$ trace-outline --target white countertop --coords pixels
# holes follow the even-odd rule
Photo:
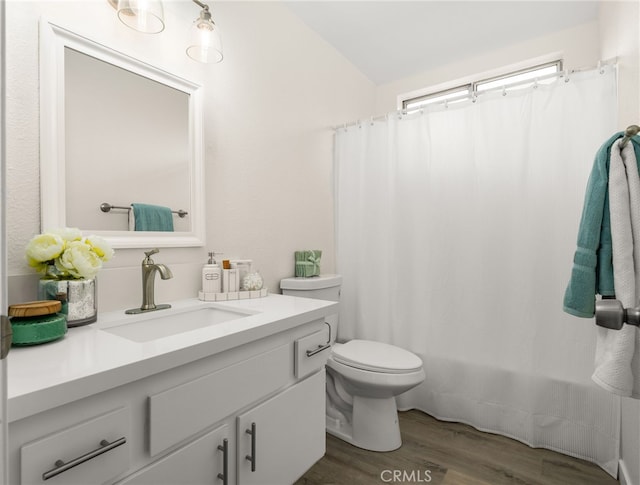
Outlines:
[[[170,302],[173,308],[139,315],[125,315],[124,311],[99,313],[97,322],[82,327],[70,328],[63,339],[45,344],[28,347],[13,347],[8,357],[8,411],[9,423],[42,411],[170,369],[289,329],[336,312],[338,304],[333,302],[279,295],[270,295],[263,298],[218,302],[206,302],[195,299]],[[245,317],[145,342],[137,342],[109,333],[105,328],[141,319],[150,319],[207,307],[244,311],[253,313]]]

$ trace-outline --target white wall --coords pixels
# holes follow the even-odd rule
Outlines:
[[[616,1],[606,0],[601,2],[599,12],[600,47],[602,58],[618,57],[619,109],[619,124],[622,129],[631,124],[640,125],[640,0]]]
[[[332,196],[333,126],[370,112],[373,103],[374,86],[328,44],[318,38],[285,7],[277,4],[233,2],[215,6],[216,22],[224,27],[225,69],[212,68],[210,72],[211,94],[206,100],[207,176],[208,235],[209,247],[230,256],[252,258],[272,289],[276,289],[282,277],[293,275],[295,249],[322,249],[322,272],[334,271],[333,209]]]
[[[156,35],[140,34],[121,24],[107,1],[7,1],[7,176],[9,303],[34,299],[37,277],[24,261],[24,248],[30,238],[40,232],[38,60],[38,20],[41,15],[115,49],[205,86],[205,150],[207,229],[206,248],[164,249],[154,259],[171,267],[175,278],[156,283],[156,301],[166,301],[196,296],[200,285],[200,271],[208,250],[224,251],[224,257],[252,258],[272,291],[277,291],[279,278],[293,274],[293,252],[297,249],[323,249],[323,271],[334,270],[331,180],[332,150],[332,126],[368,114],[374,101],[374,85],[280,4],[268,2],[216,2],[213,6],[214,19],[222,31],[226,59],[220,64],[205,67],[184,56],[185,40],[189,25],[198,16],[198,9],[191,1],[165,2],[166,31]],[[99,304],[102,311],[132,307],[141,304],[140,263],[143,259],[142,250],[119,250],[99,275]]]
[[[621,130],[632,124],[640,125],[640,3],[636,1],[617,2],[605,1],[600,4],[599,21],[601,42],[600,46],[602,58],[618,57],[618,96],[619,100],[618,111],[618,125]],[[620,479],[623,484],[640,485],[640,401],[624,397],[621,401],[621,460]]]

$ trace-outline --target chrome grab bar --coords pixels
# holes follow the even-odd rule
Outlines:
[[[110,442],[104,439],[100,441],[100,448],[98,448],[66,463],[62,460],[57,460],[55,463],[55,468],[43,473],[42,478],[46,480],[50,479],[66,471],[122,445],[126,443],[126,437],[122,437],[112,442]]]

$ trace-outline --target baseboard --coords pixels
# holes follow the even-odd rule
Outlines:
[[[638,485],[631,482],[630,475],[627,470],[626,467],[625,462],[622,460],[619,461],[618,479],[621,485]]]

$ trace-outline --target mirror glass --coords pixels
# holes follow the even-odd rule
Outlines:
[[[114,208],[108,212],[100,211],[101,203],[127,207],[136,202],[163,206],[187,212],[184,217],[173,216],[174,231],[190,231],[189,136],[189,95],[183,92],[74,50],[66,47],[64,60],[65,78],[65,199],[67,225],[92,230],[130,231],[130,210]]]
[[[202,114],[200,86],[94,42],[56,25],[43,21],[41,25],[41,206],[43,230],[59,227],[79,227],[83,232],[105,236],[115,247],[184,246],[200,246],[204,244],[204,214],[202,187]],[[172,209],[169,226],[134,229],[131,205],[137,203]]]

